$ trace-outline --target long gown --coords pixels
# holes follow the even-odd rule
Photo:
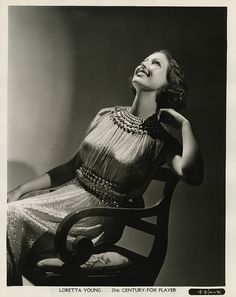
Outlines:
[[[55,234],[58,225],[65,216],[72,211],[85,208],[98,207],[120,207],[124,206],[135,207],[152,179],[154,173],[163,162],[166,144],[170,136],[163,124],[157,121],[155,114],[146,121],[130,113],[128,107],[112,107],[100,110],[91,123],[76,156],[77,164],[75,177],[70,182],[53,192],[9,203],[8,208],[7,247],[8,252],[7,257],[9,285],[21,284],[21,269],[28,252],[34,244],[44,233]],[[96,241],[100,240],[101,236],[112,230],[114,223],[112,218],[96,217],[90,217],[82,220],[71,229],[72,236],[84,235]]]

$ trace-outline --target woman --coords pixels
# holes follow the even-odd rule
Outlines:
[[[181,69],[177,63],[167,51],[163,50],[152,54],[143,61],[135,70],[132,80],[132,85],[135,95],[132,107],[113,107],[100,110],[90,125],[81,146],[70,161],[53,169],[45,174],[14,189],[8,194],[8,258],[8,285],[21,284],[21,268],[28,251],[39,238],[46,232],[53,235],[62,219],[72,210],[88,207],[109,207],[113,206],[139,207],[144,202],[140,198],[157,173],[160,166],[166,163],[180,179],[190,184],[200,184],[203,178],[203,165],[201,153],[192,131],[189,121],[177,111],[185,105],[185,86]],[[71,231],[71,236],[84,235],[96,241],[104,239],[107,232],[113,228],[114,222],[112,218],[95,218],[82,219]],[[53,192],[22,200],[17,200],[24,194],[31,191],[60,185],[68,183]],[[182,145],[166,130],[165,123],[181,130],[182,138]],[[109,233],[114,235],[113,241],[117,238],[113,231]]]

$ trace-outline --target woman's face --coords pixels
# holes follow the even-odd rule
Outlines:
[[[160,52],[157,52],[152,54],[142,61],[142,63],[135,69],[134,74],[132,80],[132,84],[136,90],[136,91],[140,90],[147,91],[158,91],[163,86],[167,84],[167,71],[169,64],[168,60],[165,54],[164,54]]]

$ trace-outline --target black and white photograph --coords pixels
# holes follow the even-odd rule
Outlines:
[[[227,172],[228,98],[228,24],[229,8],[225,5],[206,6],[160,5],[19,5],[15,4],[7,6],[8,30],[8,50],[6,138],[7,142],[6,215],[5,245],[6,289],[19,289],[26,287],[49,287],[53,296],[63,296],[67,293],[134,293],[178,296],[199,295],[228,295],[226,262],[228,233],[227,224],[227,176],[234,180]],[[183,295],[177,291],[186,287]]]

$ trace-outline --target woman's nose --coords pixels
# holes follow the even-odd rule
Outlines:
[[[148,63],[143,61],[141,64],[141,67],[146,68],[147,68],[148,65],[146,64]]]

